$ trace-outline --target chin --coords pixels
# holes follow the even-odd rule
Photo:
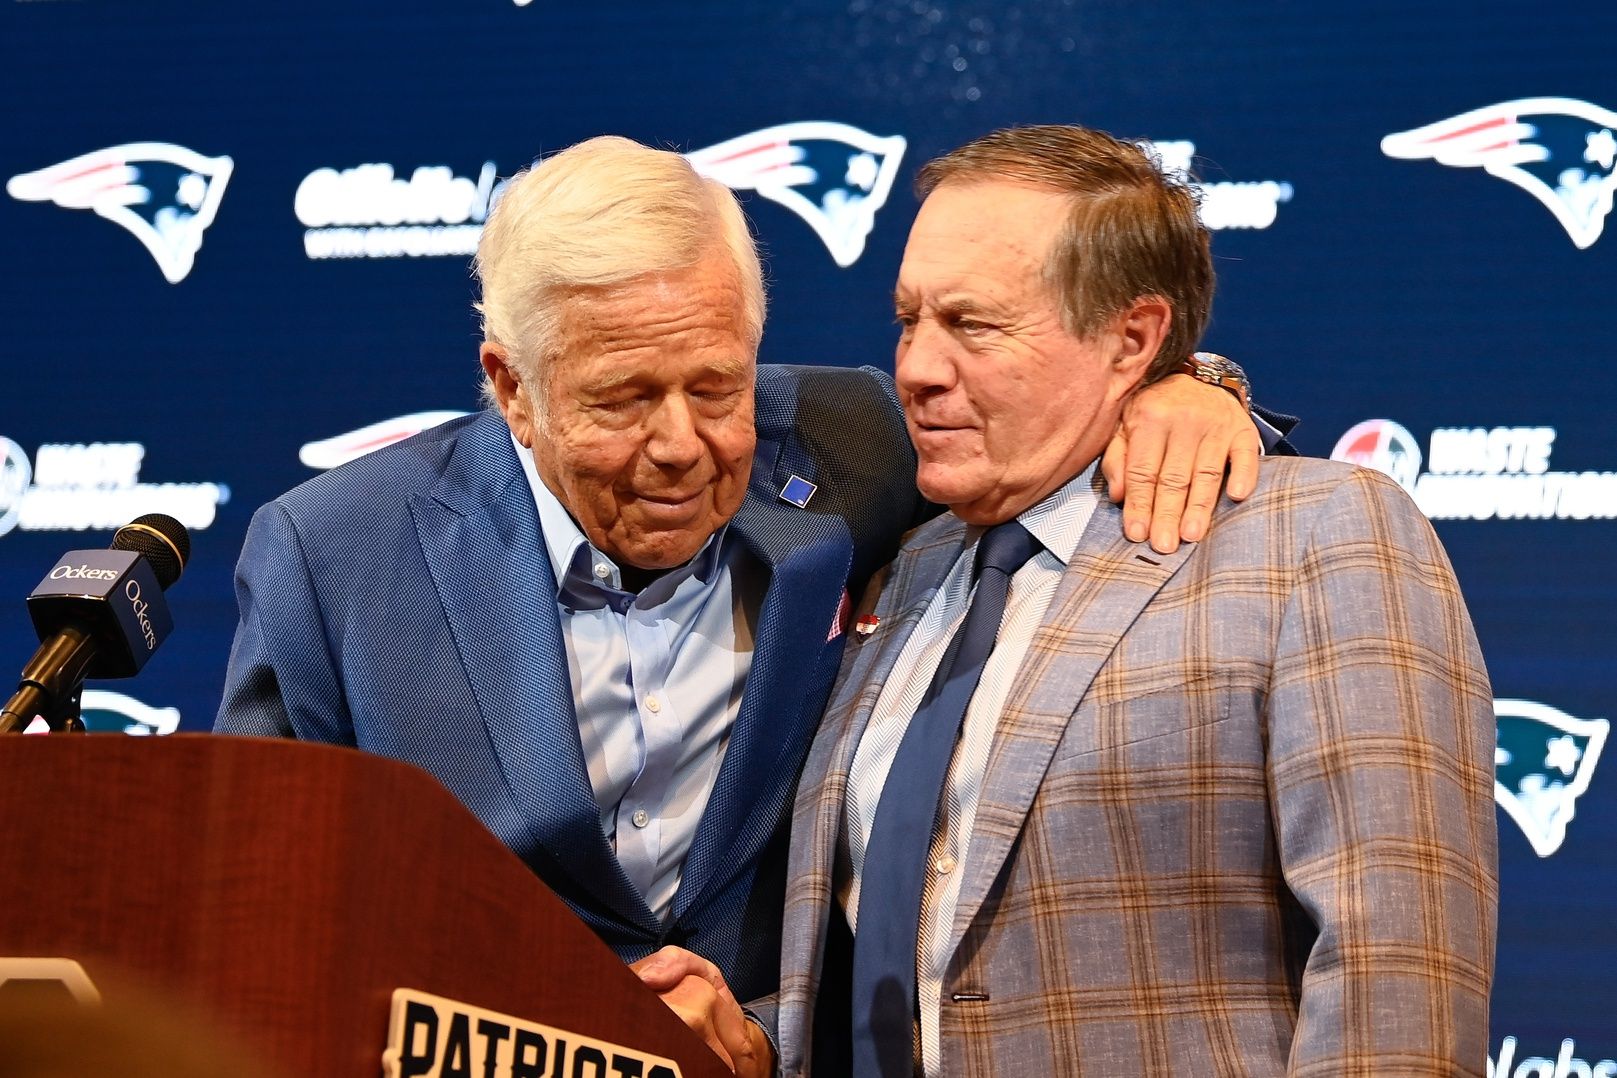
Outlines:
[[[1002,523],[1013,518],[1016,514],[1012,512],[1007,512],[1002,504],[965,503],[949,507],[952,512],[967,524],[989,527]]]
[[[701,548],[701,543],[688,548],[682,547],[677,548],[663,547],[633,551],[626,558],[628,564],[639,569],[656,571],[674,569],[691,560]]]
[[[928,469],[923,466],[917,474],[916,485],[921,494],[930,501],[953,509],[957,506],[964,506],[983,496],[983,492],[976,485],[963,482],[961,477],[952,470],[937,469],[946,473],[928,475]]]

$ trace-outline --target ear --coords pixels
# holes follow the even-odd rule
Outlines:
[[[1112,327],[1117,350],[1113,358],[1108,395],[1112,400],[1120,401],[1132,391],[1146,374],[1159,353],[1172,321],[1172,310],[1167,300],[1161,296],[1152,295],[1137,298],[1128,309],[1116,317]]]
[[[521,371],[511,359],[505,346],[485,340],[480,347],[479,356],[481,365],[491,385],[494,398],[514,436],[522,446],[532,448],[534,434],[534,420],[528,388],[523,381]]]

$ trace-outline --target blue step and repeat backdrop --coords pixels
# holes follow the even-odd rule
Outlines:
[[[1617,217],[1617,4],[1133,2],[1114,0],[981,3],[881,0],[733,4],[458,0],[129,4],[108,0],[0,0],[1,178],[0,594],[0,655],[19,669],[35,645],[21,600],[63,549],[106,546],[112,527],[146,510],[168,511],[191,527],[195,558],[170,595],[178,630],[137,681],[94,685],[85,703],[94,727],[143,735],[209,727],[235,623],[231,571],[251,511],[320,470],[477,404],[476,328],[467,259],[500,181],[539,155],[603,132],[675,148],[742,193],[767,256],[772,307],[762,353],[768,361],[891,365],[890,290],[916,204],[909,185],[923,161],[997,125],[1074,120],[1154,143],[1166,163],[1199,176],[1222,281],[1207,345],[1244,362],[1266,404],[1303,415],[1300,449],[1362,462],[1394,474],[1435,522],[1468,597],[1497,692],[1502,918],[1491,1052],[1499,1076],[1617,1075],[1617,750],[1606,746],[1617,699],[1617,332]]]

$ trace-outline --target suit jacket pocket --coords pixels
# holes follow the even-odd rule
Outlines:
[[[1190,765],[1213,748],[1223,732],[1206,729],[1225,722],[1231,716],[1233,691],[1230,677],[1216,672],[1179,680],[1176,684],[1156,685],[1130,692],[1126,686],[1109,687],[1106,676],[1098,677],[1074,714],[1053,759],[1080,767],[1119,765]]]
[[[1152,912],[1166,905],[1211,906],[1214,894],[1227,894],[1267,916],[1273,848],[1264,764],[1262,725],[1254,688],[1237,673],[1222,671],[1133,694],[1107,692],[1104,675],[1080,704],[1041,783],[1023,841],[1037,848],[1065,852],[1051,868],[1028,863],[1024,888],[1042,895],[1065,880],[1098,881],[1109,896],[1126,890],[1128,908]],[[1187,939],[1197,934],[1194,924],[1164,929],[1164,938]]]

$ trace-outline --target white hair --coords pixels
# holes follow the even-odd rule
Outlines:
[[[735,195],[724,185],[698,175],[684,157],[676,152],[652,149],[623,137],[603,136],[581,142],[517,174],[505,186],[484,226],[473,265],[480,284],[483,339],[501,346],[527,385],[536,411],[547,407],[540,377],[559,348],[568,294],[583,288],[617,285],[651,274],[689,268],[722,244],[736,267],[742,295],[741,327],[754,352],[761,337],[766,307],[761,268],[754,242]],[[484,396],[491,399],[491,388],[485,378]]]

